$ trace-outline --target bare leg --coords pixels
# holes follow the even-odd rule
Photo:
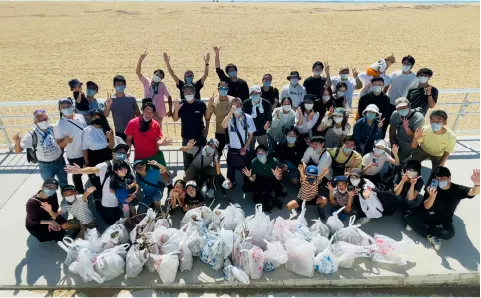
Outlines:
[[[299,205],[296,200],[293,200],[289,202],[288,203],[286,206],[288,210],[290,210],[294,209],[299,208]]]

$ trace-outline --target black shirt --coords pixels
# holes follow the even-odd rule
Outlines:
[[[222,69],[218,68],[216,68],[216,72],[220,80],[228,83],[228,95],[235,97],[239,97],[243,101],[247,100],[249,97],[249,88],[247,83],[245,80],[238,78],[237,82],[233,82],[225,73]]]
[[[293,147],[289,147],[286,139],[277,145],[275,150],[274,155],[279,161],[285,162],[289,161],[290,162],[295,166],[297,167],[301,162],[301,160],[306,149],[306,147],[303,142],[296,141],[295,146]]]
[[[311,94],[315,96],[315,98],[319,98],[321,97],[320,93],[322,88],[326,83],[326,78],[323,77],[315,78],[311,76],[304,80],[303,86],[304,86],[306,90],[306,94]]]
[[[271,105],[271,106],[274,105],[275,101],[275,99],[279,100],[279,91],[278,89],[271,86],[268,91],[265,91],[262,87],[261,90],[261,96],[262,98],[267,100]],[[275,108],[274,106],[273,108]]]
[[[255,133],[254,131],[254,136],[261,136],[266,134],[266,129],[265,131],[264,126],[268,120],[270,123],[272,120],[271,108],[271,104],[266,100],[261,98],[261,102],[264,110],[264,113],[260,113],[258,108],[256,108],[257,110],[257,114],[256,118],[253,118],[253,119],[256,129]],[[244,102],[243,107],[243,112],[252,116],[252,111],[253,107],[251,99],[249,99]]]
[[[403,188],[400,194],[401,196],[406,197],[410,187],[411,187],[411,183],[409,178],[403,185]],[[417,181],[414,188],[415,191],[420,192],[423,186],[424,186],[424,182],[422,178],[420,177]],[[402,179],[402,174],[399,173],[395,175],[394,181],[394,185],[399,185]]]
[[[415,109],[413,108],[421,107],[423,115],[425,116],[429,108],[428,101],[428,97],[424,92],[424,88],[413,88],[415,89],[410,89],[408,92],[407,97],[411,104],[411,108]],[[431,92],[433,100],[437,103],[438,97],[438,89],[434,87],[432,87]]]
[[[457,207],[461,200],[468,198],[472,198],[475,196],[468,196],[468,192],[470,191],[470,188],[463,186],[457,184],[451,183],[450,189],[444,190],[438,187],[437,190],[437,195],[435,201],[430,209],[425,209],[424,204],[422,204],[416,208],[421,210],[427,217],[431,219],[433,223],[437,223],[440,224],[446,222],[452,222],[452,218]],[[426,189],[424,196],[424,202],[429,198],[429,194]]]
[[[197,99],[201,99],[200,91],[203,87],[204,86],[201,80],[199,80],[194,84],[195,88],[195,98]],[[185,82],[181,80],[180,79],[176,85],[176,86],[180,91],[180,97],[181,99],[185,99],[185,97],[183,93],[183,88],[185,84]]]
[[[76,111],[88,111],[90,110],[90,106],[88,101],[84,93],[82,93],[81,101],[79,104],[77,101],[77,97],[78,99],[79,92],[73,92],[73,95],[75,107]]]
[[[52,220],[52,218],[48,212],[41,208],[41,202],[45,202],[51,205],[53,212],[57,212],[59,208],[58,199],[56,193],[46,199],[42,199],[38,197],[38,193],[28,200],[26,204],[26,214],[27,212],[26,221],[26,227],[38,225],[43,220]]]
[[[358,112],[360,117],[363,117],[363,112],[369,104],[374,104],[379,108],[379,112],[382,113],[381,118],[383,118],[387,115],[390,108],[390,99],[386,94],[382,93],[381,94],[376,96],[373,92],[369,92],[361,97],[358,104]]]
[[[337,107],[335,101],[333,97],[331,97],[331,99],[325,103],[320,99],[316,100],[314,104],[314,111],[318,112],[319,113],[319,117],[318,122],[315,127],[316,129],[317,127],[317,126],[322,120],[327,111],[332,107],[332,108],[336,108]]]
[[[202,134],[205,127],[204,125],[203,118],[205,114],[207,108],[205,103],[198,99],[195,99],[192,103],[188,103],[185,99],[181,101],[182,106],[179,111],[178,114],[181,121],[181,134],[182,138],[195,139],[202,138]]]
[[[197,205],[204,202],[204,199],[201,194],[197,191],[196,192],[196,196],[192,198],[187,193],[184,200],[186,205],[190,206],[193,205]]]

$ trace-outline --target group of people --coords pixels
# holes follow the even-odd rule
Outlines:
[[[209,74],[210,53],[204,57],[205,69],[203,76],[195,82],[193,71],[187,70],[181,80],[170,66],[170,57],[163,53],[167,69],[180,92],[180,100],[173,100],[164,82],[166,73],[160,69],[155,70],[151,79],[142,74],[142,64],[148,53],[140,55],[136,71],[145,92],[140,110],[136,98],[125,93],[126,79],[118,74],[113,79],[115,94],[104,100],[96,100],[99,86],[93,81],[86,82],[86,93],[78,78],[68,81],[73,96],[59,100],[60,121],[51,126],[46,110],[33,111],[34,129],[21,138],[18,134],[14,137],[16,153],[26,150],[29,161],[38,162],[40,173],[44,181],[43,187],[27,203],[27,230],[41,241],[60,240],[67,229],[78,229],[80,237],[86,229],[96,225],[87,204],[90,194],[104,221],[111,225],[120,218],[146,212],[149,207],[159,209],[165,186],[167,190],[167,207],[172,214],[177,209],[184,211],[203,205],[206,198],[215,198],[217,191],[227,198],[228,190],[237,187],[236,171],[242,174],[242,189],[245,194],[252,193],[254,202],[263,204],[265,211],[284,206],[294,214],[303,204],[316,205],[319,218],[326,219],[326,210],[336,211],[344,207],[339,217],[356,212],[361,223],[391,215],[400,208],[407,226],[424,236],[439,250],[441,239],[450,239],[454,234],[452,218],[459,201],[479,194],[480,170],[474,170],[471,179],[474,184],[471,188],[451,183],[451,174],[445,164],[456,143],[456,135],[446,127],[448,116],[444,110],[431,110],[427,125],[424,116],[437,104],[438,90],[430,84],[433,71],[425,67],[414,73],[415,59],[409,55],[402,58],[402,68],[387,75],[385,71],[397,61],[393,54],[372,64],[362,73],[343,65],[336,76],[331,76],[329,64],[316,61],[312,67],[312,75],[300,83],[301,77],[298,71],[292,71],[286,78],[288,82],[280,91],[272,85],[273,75],[265,74],[260,85],[249,85],[239,75],[236,64],[228,64],[221,69],[220,48],[214,47],[216,72],[219,79],[217,91],[205,104],[200,93]],[[161,147],[170,145],[171,141],[163,137],[162,122],[166,116],[181,124],[184,178],[172,182]],[[354,90],[362,89],[353,127],[349,124]],[[426,184],[421,175],[421,162],[427,159],[432,161],[432,172]],[[300,188],[295,199],[284,202],[287,182]],[[219,162],[226,146],[227,176],[222,175]],[[215,135],[208,139],[210,119],[215,114]],[[88,175],[91,187],[84,189],[81,175]],[[132,166],[128,161],[133,147],[135,156]],[[56,188],[61,190],[62,200],[59,206]],[[111,116],[115,125],[112,129],[106,119]],[[67,173],[72,174],[73,185],[68,184]],[[389,141],[385,140],[389,128]],[[67,220],[69,212],[74,218]],[[424,186],[424,197],[420,194]]]

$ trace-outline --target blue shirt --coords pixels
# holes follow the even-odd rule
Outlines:
[[[158,185],[159,183],[160,171],[156,169],[148,169],[146,173],[146,176],[141,179],[140,179],[138,174],[137,176],[137,182],[143,191],[145,196],[152,196],[158,192],[160,191],[160,187],[155,187],[149,184]],[[142,179],[150,183],[150,184],[145,183]]]
[[[365,117],[358,120],[355,124],[353,129],[353,133],[356,143],[356,151],[360,152],[361,154],[365,154],[371,152],[373,149],[374,141],[382,138],[382,129],[379,129],[378,124],[378,120],[373,120],[372,126],[369,126]],[[361,145],[365,145],[364,153],[363,153],[361,149]]]

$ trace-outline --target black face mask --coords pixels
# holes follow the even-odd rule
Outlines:
[[[145,132],[149,130],[151,122],[152,122],[152,119],[148,121],[145,121],[142,115],[140,117],[140,132]]]
[[[104,122],[102,119],[95,119],[90,122],[94,125],[103,126]]]
[[[74,99],[77,99],[79,95],[79,93],[80,92],[77,91],[73,92],[73,95]]]

